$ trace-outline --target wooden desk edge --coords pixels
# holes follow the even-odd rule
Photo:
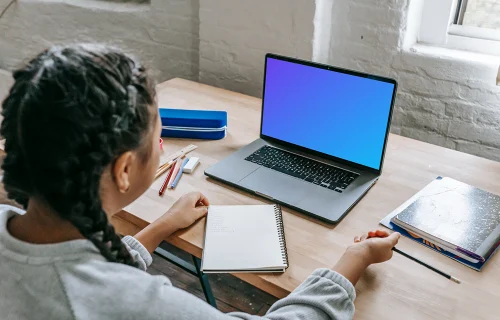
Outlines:
[[[278,298],[282,298],[288,295],[290,292],[252,273],[234,273],[232,275],[266,292]],[[134,235],[144,228],[147,224],[146,222],[140,223],[142,227],[127,220],[124,216],[131,217],[129,213],[123,211],[112,217],[111,221],[117,232],[123,235]],[[164,240],[175,246],[199,258],[202,256],[202,249],[178,237],[175,234]]]

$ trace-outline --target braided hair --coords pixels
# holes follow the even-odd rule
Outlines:
[[[108,261],[137,266],[133,259],[110,223],[102,207],[100,195],[100,181],[105,168],[114,162],[123,153],[135,149],[139,151],[146,149],[143,142],[152,125],[155,90],[142,66],[131,57],[114,48],[92,44],[80,44],[54,47],[44,51],[22,68],[13,73],[15,82],[3,103],[3,121],[0,128],[0,133],[6,140],[5,148],[6,156],[2,165],[5,188],[9,197],[27,208],[30,197],[40,199],[60,216],[73,224],[85,238],[91,241]]]

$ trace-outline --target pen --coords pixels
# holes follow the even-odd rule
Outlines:
[[[175,178],[173,183],[172,184],[171,188],[175,188],[183,173],[183,169],[184,167],[187,163],[189,159],[187,157],[182,163],[179,168],[179,170],[176,177]]]
[[[460,280],[444,272],[439,270],[412,256],[394,247],[392,250],[409,259],[433,271],[450,280],[458,284],[462,283],[461,282]]]
[[[173,168],[171,168],[165,179],[165,180],[161,187],[159,191],[159,195],[161,196],[163,195],[166,188],[169,180],[172,174],[173,170]]]

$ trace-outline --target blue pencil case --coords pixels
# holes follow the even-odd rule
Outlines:
[[[159,109],[162,125],[162,137],[184,138],[195,139],[218,140],[225,137],[227,129],[227,111],[195,110],[173,109],[168,109]]]

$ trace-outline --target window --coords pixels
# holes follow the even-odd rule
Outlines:
[[[496,55],[500,56],[500,0],[424,0],[422,11],[422,17],[420,30],[418,38],[418,42],[442,46],[448,48],[464,50]]]
[[[458,0],[455,16],[454,24],[459,25],[475,27],[494,29],[500,30],[500,1],[496,0]]]

